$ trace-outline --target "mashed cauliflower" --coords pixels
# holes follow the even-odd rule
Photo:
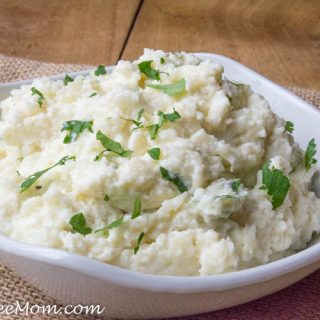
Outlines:
[[[222,65],[187,54],[145,50],[144,55],[134,62],[120,61],[111,72],[93,72],[86,76],[79,76],[68,82],[39,79],[12,92],[11,96],[1,103],[0,142],[1,199],[0,208],[0,230],[4,235],[23,242],[61,249],[83,255],[125,268],[146,273],[173,275],[208,275],[238,270],[264,264],[291,254],[306,247],[313,234],[320,232],[320,201],[310,189],[310,182],[315,169],[305,170],[303,153],[285,129],[285,122],[271,111],[267,101],[261,96],[252,92],[249,86],[222,79]],[[278,169],[290,182],[290,187],[280,206],[273,208],[272,195],[262,188],[262,167],[268,160],[270,169]],[[33,174],[55,165],[41,175],[24,191],[20,185]],[[72,126],[71,120],[88,125],[84,128]],[[66,156],[74,158],[59,164],[59,160]],[[75,223],[87,231],[78,233]],[[107,142],[97,138],[99,133]]]

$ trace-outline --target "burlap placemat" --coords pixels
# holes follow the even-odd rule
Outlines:
[[[191,320],[207,320],[211,319],[220,320],[267,320],[271,319],[288,320],[303,320],[320,319],[320,270],[296,284],[286,289],[262,299],[239,306],[224,310],[196,316],[192,316],[178,319]],[[9,57],[0,55],[0,82],[7,82],[60,73],[81,70],[91,67],[87,65],[59,64],[46,63],[24,59]],[[51,305],[55,303],[54,300],[46,296],[19,277],[18,275],[4,266],[0,265],[0,305],[4,305],[15,304],[17,300],[22,306],[27,303],[41,305]],[[36,319],[87,320],[100,320],[101,318],[92,316],[78,315],[62,315],[58,316],[50,315],[31,315],[27,317],[23,315],[23,319]],[[310,90],[290,87],[289,89],[310,103],[320,108],[320,93]],[[1,315],[0,319],[22,319],[22,315],[7,316]]]

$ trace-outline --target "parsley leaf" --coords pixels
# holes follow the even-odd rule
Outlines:
[[[143,239],[145,235],[144,232],[141,232],[138,238],[136,247],[134,249],[134,253],[135,255],[138,251],[140,247],[140,244]]]
[[[85,217],[83,213],[78,213],[71,217],[70,221],[69,222],[73,229],[73,232],[77,232],[83,235],[84,236],[93,232],[91,228],[86,226],[86,221]]]
[[[141,215],[141,197],[139,194],[135,199],[134,203],[134,207],[133,212],[131,216],[131,219],[134,219]]]
[[[131,130],[134,131],[143,127],[142,122],[143,121],[140,121],[145,110],[143,109],[144,108],[140,109],[137,116],[137,120],[131,119],[122,118],[122,117],[120,118],[126,121],[132,122],[136,127]]]
[[[65,137],[63,141],[64,144],[68,144],[72,142],[76,141],[79,136],[83,131],[87,130],[92,133],[93,133],[92,124],[93,126],[93,121],[87,121],[71,120],[63,123],[63,125],[61,131],[69,131],[69,132]]]
[[[123,215],[122,217],[112,222],[106,226],[102,228],[95,231],[94,233],[98,233],[98,232],[110,230],[110,229],[115,228],[119,226],[123,223],[124,217]]]
[[[171,96],[187,92],[186,91],[186,86],[185,79],[182,79],[172,84],[146,84],[146,87],[148,87],[159,90]]]
[[[67,86],[69,82],[71,82],[75,80],[69,76],[67,75],[69,74],[66,74],[64,80],[64,86]]]
[[[263,185],[259,188],[262,190],[266,190],[268,195],[272,196],[272,205],[274,210],[281,206],[284,201],[290,186],[290,182],[287,176],[285,176],[281,170],[274,168],[270,169],[270,160],[263,165],[262,172],[262,181]]]
[[[181,116],[175,109],[173,113],[165,114],[161,111],[158,112],[158,115],[162,121],[161,126],[162,124],[162,123],[167,121],[174,122],[182,117]],[[159,124],[160,126],[160,123]]]
[[[106,74],[106,70],[104,65],[99,65],[95,71],[94,73],[97,77],[98,76]]]
[[[285,126],[285,130],[286,132],[291,133],[294,131],[294,124],[290,121],[286,121]]]
[[[314,157],[316,153],[317,152],[316,147],[315,139],[314,138],[309,141],[309,142],[306,150],[304,160],[305,158],[305,165],[306,171],[309,171],[312,165],[316,163],[317,163],[317,161]]]
[[[148,131],[152,140],[154,140],[156,137],[158,133],[159,127],[159,125],[158,124],[154,124],[148,127]]]
[[[97,95],[97,92],[93,92],[89,97],[91,98],[92,97]]]
[[[233,180],[231,184],[231,187],[234,192],[238,193],[240,185],[241,185],[241,183],[239,179],[235,180]]]
[[[144,108],[141,108],[138,112],[137,121],[140,121],[144,112],[145,112]]]
[[[107,194],[105,194],[104,199],[104,201],[108,202],[110,199],[109,195]]]
[[[160,148],[153,148],[149,150],[148,149],[148,153],[152,159],[157,160],[159,160],[160,156]]]
[[[99,130],[96,135],[96,139],[100,141],[102,145],[106,148],[107,151],[110,151],[115,153],[123,157],[129,157],[132,153],[134,151],[128,150],[124,150],[120,143],[115,141],[111,139],[105,135]]]
[[[160,59],[160,63],[163,64],[165,63],[165,60],[162,56]]]
[[[43,103],[43,102],[45,99],[42,93],[34,87],[31,88],[32,94],[33,95],[38,95],[38,97],[37,101],[39,105],[40,109],[42,107]]]
[[[138,64],[139,69],[141,73],[143,73],[147,76],[152,79],[159,80],[160,80],[160,73],[159,71],[152,68],[151,65],[153,61],[151,60],[147,60],[149,61],[144,61]]]
[[[71,160],[75,160],[75,157],[73,156],[66,156],[62,158],[57,162],[57,163],[48,168],[37,172],[31,175],[24,180],[20,186],[20,193],[24,192],[25,191],[30,187],[44,174],[51,169],[57,166],[61,165],[61,166],[65,164],[66,161]]]
[[[100,161],[103,157],[104,153],[108,151],[109,150],[104,150],[97,155],[96,156],[94,159],[94,161]]]
[[[158,124],[155,124],[148,126],[148,131],[152,140],[154,140],[157,136],[159,130],[162,126],[164,123],[168,121],[173,122],[181,118],[180,114],[176,111],[174,109],[174,112],[169,114],[166,114],[161,111],[160,111],[156,114],[159,116],[159,120]]]
[[[182,193],[188,190],[188,188],[187,187],[179,176],[178,174],[174,174],[170,172],[166,169],[164,167],[160,167],[160,172],[163,179],[173,183],[178,189],[181,193]]]

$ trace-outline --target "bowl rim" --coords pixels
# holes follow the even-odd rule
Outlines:
[[[226,290],[255,284],[273,279],[320,261],[320,243],[317,243],[308,248],[289,256],[273,262],[266,264],[243,270],[221,274],[201,276],[170,276],[149,274],[128,270],[87,257],[57,249],[27,244],[9,238],[0,234],[0,251],[10,255],[40,262],[47,264],[64,268],[78,272],[84,275],[124,287],[144,290],[153,292],[174,293],[188,293],[205,292]],[[312,113],[320,119],[320,114],[317,109],[289,91],[238,62],[225,56],[209,53],[202,53],[193,53],[202,58],[214,59],[218,57],[220,61],[225,61],[234,65],[240,70],[254,77],[271,86],[291,101],[295,101],[302,105],[307,111]],[[5,89],[30,83],[33,79],[19,81],[0,84],[0,87]],[[68,72],[69,76],[85,75],[94,69],[87,69],[76,72]],[[66,73],[62,73],[54,76],[47,77],[53,80],[63,79]],[[114,67],[111,66],[106,69],[110,70]]]

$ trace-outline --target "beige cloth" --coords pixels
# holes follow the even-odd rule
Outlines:
[[[77,71],[82,69],[91,68],[87,65],[57,64],[46,63],[24,59],[9,57],[0,55],[0,82],[7,82],[54,74],[65,72]],[[54,304],[54,300],[48,297],[24,281],[16,274],[4,266],[0,266],[0,305],[15,304],[16,299],[23,305],[27,303],[43,305]],[[288,88],[310,103],[320,108],[320,93],[310,90],[298,88]],[[101,318],[97,317],[69,315],[62,315],[58,318],[63,320],[84,319],[98,320]],[[33,315],[24,319],[57,319],[57,316],[43,315]],[[18,316],[1,316],[1,319],[21,319],[21,316],[17,315]]]

